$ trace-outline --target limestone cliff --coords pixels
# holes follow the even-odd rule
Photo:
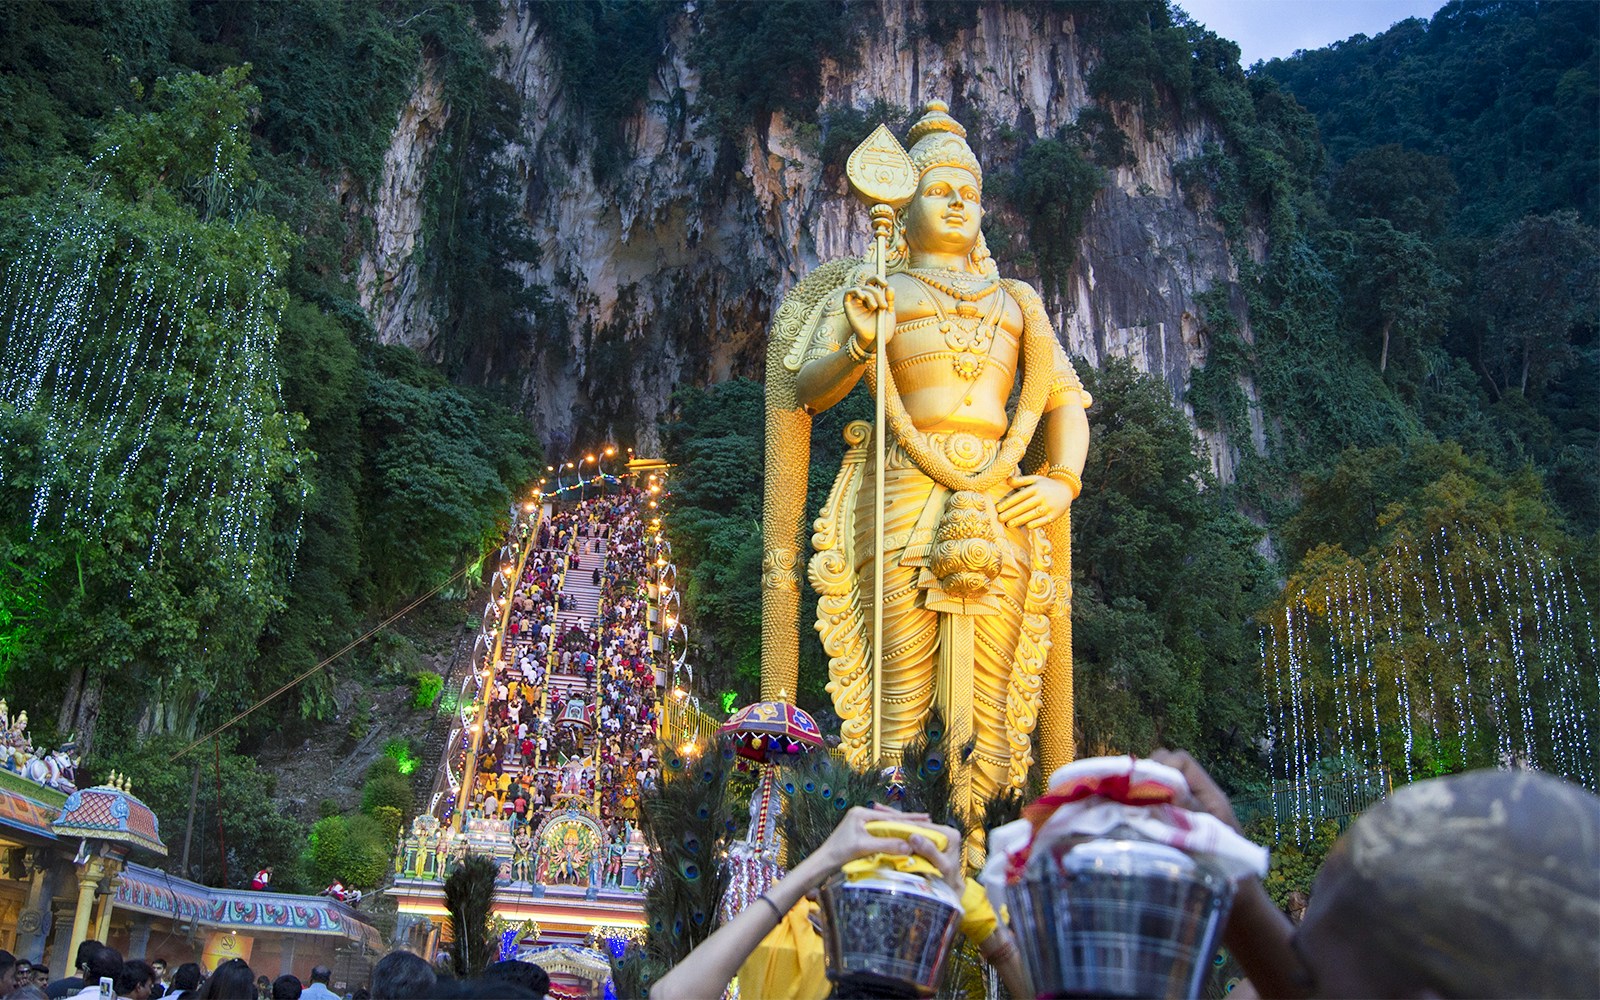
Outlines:
[[[524,98],[522,139],[508,151],[522,185],[522,212],[543,252],[521,269],[525,281],[543,287],[565,322],[529,321],[526,348],[515,358],[488,358],[469,376],[516,385],[529,413],[558,451],[577,433],[593,434],[597,424],[648,450],[675,385],[761,374],[766,323],[782,292],[819,261],[865,250],[866,219],[837,169],[825,169],[816,126],[794,126],[780,116],[745,134],[736,171],[718,171],[717,143],[694,125],[701,83],[685,55],[697,23],[692,5],[677,19],[639,114],[627,124],[625,161],[615,177],[596,180],[593,135],[585,130],[583,98],[562,78],[556,53],[538,18],[512,4],[489,44],[499,53],[498,73]],[[1050,305],[1067,349],[1094,362],[1118,354],[1165,378],[1181,400],[1192,367],[1203,363],[1207,346],[1196,295],[1237,279],[1220,225],[1206,213],[1206,193],[1183,188],[1174,169],[1218,137],[1203,119],[1147,129],[1135,109],[1112,108],[1131,143],[1132,164],[1115,168],[1089,214],[1076,264]],[[1070,16],[989,3],[950,44],[938,44],[917,30],[915,5],[882,0],[854,71],[824,62],[822,106],[868,107],[878,100],[910,110],[931,99],[946,100],[984,146],[1017,148],[1073,122],[1092,103],[1086,82],[1099,54],[1080,37]],[[442,115],[433,75],[425,71],[394,132],[373,217],[379,245],[362,263],[362,292],[383,340],[438,351],[413,254],[421,209],[414,181],[428,156]],[[1213,463],[1226,479],[1235,460],[1228,441],[1211,440]],[[1002,273],[1031,275],[997,251]]]

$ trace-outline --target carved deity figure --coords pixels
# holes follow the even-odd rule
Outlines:
[[[819,594],[817,627],[829,658],[829,690],[840,718],[844,751],[857,766],[870,766],[872,716],[878,713],[883,755],[890,756],[921,734],[931,709],[940,708],[956,747],[973,740],[973,753],[957,779],[958,805],[974,809],[1004,788],[1021,786],[1033,761],[1036,729],[1047,768],[1071,760],[1070,560],[1069,507],[1077,495],[1090,432],[1084,410],[1091,401],[1057,339],[1038,293],[1021,281],[1000,278],[981,234],[983,174],[959,124],[935,101],[908,134],[910,160],[918,177],[915,196],[896,211],[884,282],[861,258],[824,264],[789,292],[774,322],[768,367],[768,479],[765,515],[763,697],[787,700],[794,692],[793,654],[784,630],[795,615],[794,490],[804,503],[809,414],[838,404],[858,383],[875,392],[875,351],[887,351],[885,469],[874,468],[871,426],[857,421],[845,430],[849,450],[815,528],[808,578]],[[880,592],[884,603],[882,684],[874,690],[869,624]],[[881,588],[874,576],[875,521],[882,516],[885,559]],[[874,510],[875,478],[884,478],[884,510]],[[876,330],[880,311],[889,317],[881,345]]]

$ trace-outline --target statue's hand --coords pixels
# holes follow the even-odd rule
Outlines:
[[[1066,513],[1073,499],[1071,489],[1063,482],[1044,476],[1012,476],[1009,481],[1014,490],[997,504],[996,511],[1002,522],[1008,527],[1028,529],[1045,527]]]
[[[846,291],[843,302],[846,318],[860,349],[865,352],[874,351],[876,342],[876,316],[881,311],[889,311],[891,320],[887,327],[886,342],[892,337],[894,292],[885,281],[869,275]]]

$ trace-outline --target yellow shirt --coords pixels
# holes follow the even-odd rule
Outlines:
[[[741,998],[745,1000],[824,1000],[832,990],[827,977],[824,942],[809,918],[820,909],[815,902],[801,899],[756,947],[739,970],[738,979]]]

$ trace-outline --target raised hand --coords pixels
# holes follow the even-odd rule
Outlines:
[[[876,317],[879,312],[887,311],[893,319],[894,293],[886,281],[870,275],[863,278],[854,286],[845,291],[843,302],[846,318],[861,350],[869,353],[875,349],[877,330]],[[893,333],[893,321],[887,325],[886,343]]]

